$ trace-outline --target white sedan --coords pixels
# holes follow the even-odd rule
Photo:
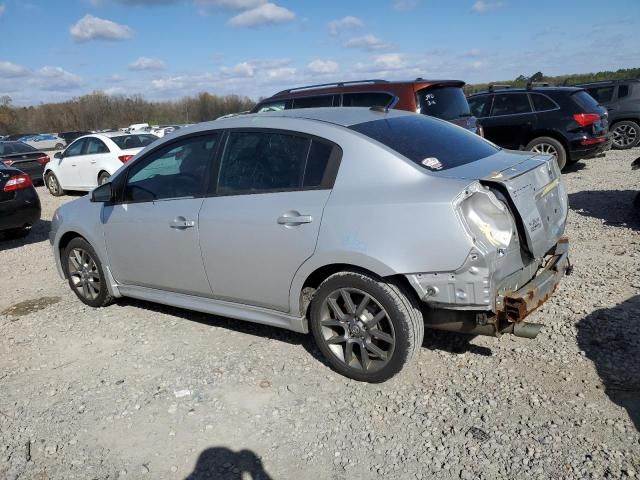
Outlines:
[[[150,134],[127,134],[119,132],[88,135],[78,138],[63,151],[55,154],[53,159],[47,164],[43,176],[46,185],[52,195],[57,196],[63,195],[66,190],[81,191],[89,191],[106,182],[113,173],[145,147],[159,138]]]

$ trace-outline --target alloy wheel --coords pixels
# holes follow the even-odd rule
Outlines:
[[[613,129],[612,134],[612,140],[615,146],[619,148],[623,148],[632,145],[634,145],[638,138],[638,130],[632,125],[624,124],[620,125]]]
[[[46,182],[47,182],[47,186],[51,193],[54,194],[58,193],[59,186],[56,178],[53,174],[49,174],[47,177]]]
[[[81,248],[74,248],[69,252],[68,261],[68,269],[69,277],[75,290],[83,297],[88,300],[93,300],[97,298],[101,291],[102,287],[97,265],[90,253]]]
[[[532,147],[531,150],[533,152],[552,155],[557,158],[558,157],[558,153],[556,149],[553,145],[546,143],[539,143]]]
[[[377,300],[370,295],[360,290],[353,288],[340,288],[328,295],[321,306],[321,318],[320,322],[322,339],[335,357],[350,367],[368,373],[380,370],[389,362],[393,355],[396,343],[395,332],[392,324],[386,311]]]

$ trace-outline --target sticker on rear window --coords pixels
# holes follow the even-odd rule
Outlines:
[[[433,170],[441,170],[443,167],[442,163],[436,158],[434,157],[430,157],[426,158],[421,162],[423,166]]]

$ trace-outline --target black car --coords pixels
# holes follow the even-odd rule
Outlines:
[[[21,142],[9,141],[0,141],[0,163],[6,166],[11,166],[20,170],[30,175],[33,182],[42,182],[45,165],[50,161],[50,157],[46,153],[42,152],[27,144]]]
[[[73,141],[82,136],[88,135],[92,133],[93,132],[85,131],[70,131],[68,132],[64,132],[58,133],[58,137],[64,139],[67,145],[70,145]]]
[[[22,238],[28,235],[33,225],[40,219],[41,209],[40,201],[30,176],[14,168],[6,166],[0,163],[0,234],[6,239]]]
[[[627,80],[612,80],[576,85],[587,90],[591,96],[608,110],[611,135],[613,143],[612,147],[616,149],[628,149],[640,145],[640,80],[635,79]]]
[[[472,114],[478,117],[486,138],[502,147],[517,150],[527,150],[555,155],[559,166],[562,170],[568,163],[584,158],[591,158],[609,149],[612,142],[608,139],[608,112],[582,88],[538,86],[530,84],[525,88],[512,88],[505,86],[490,86],[488,91],[470,95],[468,99]]]

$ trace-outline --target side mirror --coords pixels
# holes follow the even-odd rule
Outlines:
[[[94,189],[91,193],[91,199],[90,197],[91,202],[102,203],[107,203],[113,201],[113,191],[111,183],[106,183]]]
[[[54,158],[58,159],[62,159],[63,157],[63,153],[60,151],[59,151],[54,154]]]

